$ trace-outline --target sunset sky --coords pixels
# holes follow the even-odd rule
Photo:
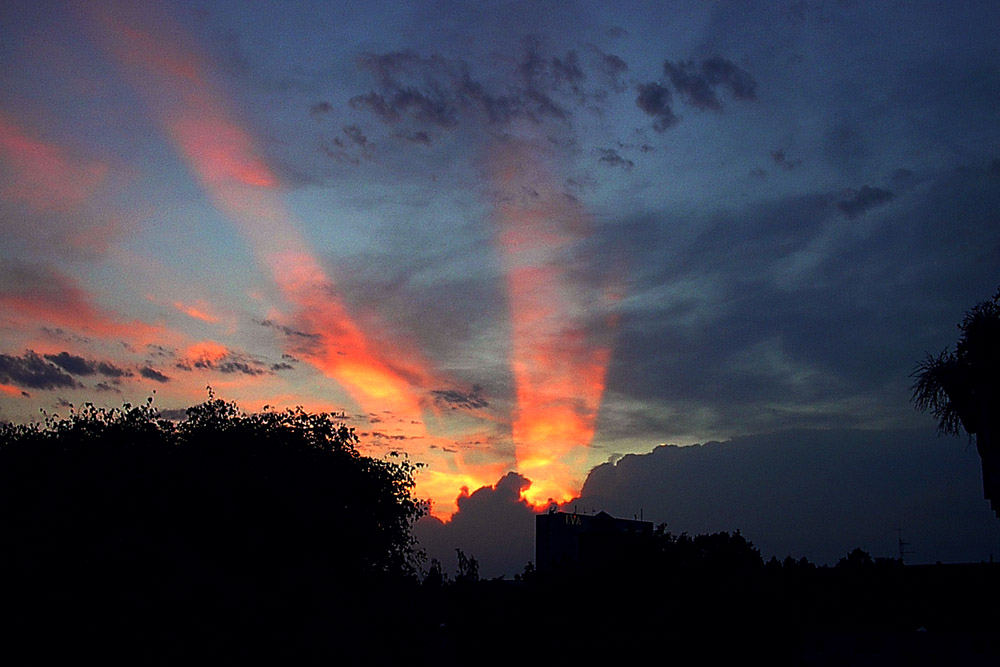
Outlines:
[[[577,498],[593,467],[667,443],[685,445],[782,432],[854,429],[875,443],[879,432],[934,431],[935,423],[910,404],[910,372],[923,355],[954,343],[963,311],[1000,287],[1000,5],[994,2],[223,2],[53,2],[7,0],[0,19],[0,420],[27,421],[89,401],[110,407],[151,397],[166,417],[207,397],[206,388],[250,411],[269,406],[343,412],[372,456],[399,450],[421,463],[417,491],[443,520],[480,487],[514,484],[510,503],[540,507]],[[942,452],[970,453],[958,440],[941,442]]]

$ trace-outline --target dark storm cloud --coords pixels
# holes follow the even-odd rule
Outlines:
[[[483,395],[481,386],[474,385],[471,391],[465,392],[455,389],[448,389],[434,390],[431,392],[434,398],[435,402],[448,405],[454,409],[479,409],[487,407],[489,404]]]
[[[626,170],[631,170],[634,166],[634,162],[622,156],[616,149],[597,149],[599,155],[598,162],[613,167],[620,167]]]
[[[930,423],[925,431],[860,431],[852,430],[794,431],[738,438],[691,447],[660,446],[647,455],[630,455],[592,470],[581,492],[580,506],[603,509],[614,515],[630,517],[642,510],[646,519],[666,523],[670,532],[691,534],[739,529],[761,549],[764,557],[805,556],[820,563],[832,563],[858,545],[878,556],[897,556],[898,527],[913,549],[916,562],[968,562],[987,558],[1000,547],[1000,533],[982,495],[979,457],[959,439],[938,440]]]
[[[674,63],[668,60],[664,62],[664,72],[677,92],[692,105],[703,110],[721,111],[723,106],[716,90],[721,86],[728,89],[735,99],[750,101],[756,99],[756,82],[750,74],[730,61],[718,55],[701,61],[700,66],[691,60]]]
[[[0,354],[0,383],[11,384],[26,388],[47,390],[57,388],[74,388],[81,386],[73,378],[55,365],[48,362],[32,350],[28,350],[20,357]]]
[[[162,373],[148,366],[144,366],[139,369],[139,373],[142,377],[161,383],[165,383],[171,379]]]
[[[896,196],[891,191],[865,185],[859,190],[850,199],[838,201],[837,206],[842,213],[849,218],[854,218],[863,214],[872,209],[885,204],[893,200]]]
[[[458,511],[447,524],[431,516],[422,517],[414,526],[413,533],[429,557],[439,560],[446,570],[454,570],[455,548],[461,549],[467,556],[476,558],[479,563],[481,576],[489,577],[519,573],[529,561],[534,561],[533,547],[535,514],[527,504],[519,500],[519,494],[528,484],[527,479],[511,471],[492,487],[484,487],[470,494],[464,493],[458,498]]]
[[[641,84],[637,87],[636,105],[646,114],[655,118],[654,129],[658,132],[663,132],[677,123],[678,120],[671,107],[672,96],[669,89],[656,82]]]

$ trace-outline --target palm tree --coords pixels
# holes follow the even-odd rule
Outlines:
[[[959,325],[960,337],[954,351],[945,349],[936,357],[929,354],[913,371],[913,400],[917,409],[930,412],[938,421],[939,434],[959,435],[962,429],[975,439],[982,463],[984,495],[1000,518],[1000,453],[996,437],[1000,413],[1000,288],[991,300],[980,302],[966,312],[963,320]]]

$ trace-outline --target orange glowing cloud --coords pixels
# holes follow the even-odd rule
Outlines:
[[[423,394],[429,386],[442,386],[429,365],[420,356],[390,340],[370,336],[348,312],[329,277],[299,231],[299,225],[283,203],[277,179],[259,153],[255,142],[229,108],[225,98],[210,82],[201,59],[178,33],[167,26],[152,33],[115,16],[98,15],[103,37],[125,65],[174,144],[216,206],[242,231],[260,264],[267,269],[285,301],[292,307],[291,325],[308,334],[307,340],[298,339],[292,352],[338,383],[364,411],[392,414],[396,420],[393,437],[407,440],[409,451],[427,452],[432,441],[423,418]],[[473,482],[492,483],[499,474],[474,478],[457,473],[440,471],[418,476],[418,494],[449,506],[461,486]],[[171,34],[169,41],[160,35]]]
[[[117,338],[139,345],[163,340],[170,334],[163,327],[150,325],[139,321],[123,321],[116,314],[103,310],[94,304],[91,296],[73,278],[52,270],[31,270],[20,284],[9,287],[0,291],[0,308],[7,317],[24,325],[47,324],[102,338]]]
[[[610,357],[611,318],[592,318],[592,311],[608,302],[613,293],[589,287],[574,279],[569,267],[576,244],[589,234],[589,218],[581,205],[565,196],[553,183],[544,164],[527,143],[510,142],[496,150],[491,159],[499,199],[496,216],[498,244],[504,260],[513,337],[511,363],[516,386],[517,405],[512,426],[518,472],[532,481],[522,497],[537,508],[551,501],[566,502],[578,494],[588,463],[587,450],[595,434],[597,417],[605,387],[605,373]]]
[[[19,397],[24,396],[24,392],[19,388],[11,385],[5,384],[0,384],[0,393],[6,394],[10,396]]]
[[[168,42],[110,17],[103,17],[102,24],[123,61],[139,70],[138,85],[149,96],[171,138],[218,207],[238,226],[248,239],[260,262],[268,268],[286,300],[297,307],[297,321],[317,332],[318,341],[303,354],[309,362],[340,383],[358,403],[366,408],[390,409],[420,420],[420,399],[410,377],[404,377],[389,360],[393,355],[377,348],[349,315],[334,291],[332,283],[308,247],[275,188],[277,180],[257,151],[253,140],[228,111],[222,95],[211,86],[203,74],[199,58],[181,50],[176,41]]]
[[[211,313],[209,307],[203,303],[199,303],[194,305],[184,303],[176,300],[172,305],[177,310],[192,318],[208,323],[214,324],[220,321],[219,317]]]
[[[0,184],[0,196],[9,201],[21,202],[38,211],[70,211],[76,209],[86,202],[100,183],[106,178],[108,166],[99,162],[74,160],[60,147],[33,137],[0,112],[0,159],[4,165],[7,175]]]

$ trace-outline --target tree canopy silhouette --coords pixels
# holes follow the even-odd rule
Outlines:
[[[997,451],[996,435],[997,421],[1000,410],[1000,288],[992,299],[980,302],[967,311],[962,322],[958,325],[960,336],[954,350],[945,349],[936,356],[930,354],[914,368],[913,400],[918,410],[930,412],[938,421],[940,433],[958,435],[963,428],[971,437],[975,437],[983,468],[984,497],[989,500],[994,511],[1000,516],[1000,456]]]
[[[309,619],[324,618],[330,636],[379,616],[377,591],[406,585],[415,575],[418,553],[409,529],[423,507],[412,495],[414,466],[403,457],[376,459],[359,454],[355,432],[332,415],[307,413],[300,409],[247,414],[210,394],[208,402],[188,409],[186,419],[178,423],[160,419],[152,403],[107,410],[88,405],[65,418],[51,417],[41,424],[0,424],[0,574],[8,605],[15,605],[26,627],[52,627],[55,616],[87,636],[161,634],[225,643],[226,632],[252,637],[283,636]]]

